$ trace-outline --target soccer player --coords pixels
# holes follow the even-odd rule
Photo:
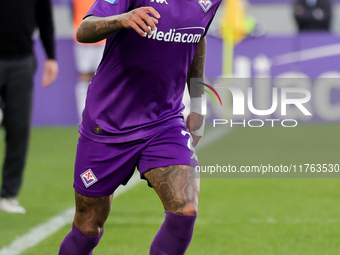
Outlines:
[[[197,163],[190,133],[202,128],[203,116],[195,112],[198,108],[199,94],[197,90],[189,89],[193,108],[186,126],[181,113],[183,109],[182,97],[186,82],[190,83],[190,78],[203,78],[206,44],[205,35],[221,0],[184,1],[172,0],[97,0],[87,14],[77,31],[77,38],[80,42],[91,43],[107,38],[103,58],[89,87],[80,132],[75,165],[74,180],[76,211],[72,229],[62,241],[59,252],[60,255],[76,254],[91,254],[103,235],[105,222],[110,212],[112,195],[118,186],[126,184],[137,167],[141,175],[156,192],[162,201],[165,211],[165,219],[151,244],[150,254],[168,254],[175,255],[184,254],[190,244],[197,215],[199,188],[199,176],[194,167]],[[192,139],[195,146],[201,135],[196,133]]]

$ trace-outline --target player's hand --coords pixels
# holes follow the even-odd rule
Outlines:
[[[140,7],[122,15],[121,23],[124,28],[128,29],[132,28],[133,29],[140,35],[145,38],[146,34],[151,35],[152,31],[156,30],[156,24],[158,24],[158,19],[160,18],[160,14],[152,7]],[[151,14],[153,16],[151,16],[147,14]]]
[[[192,133],[197,130],[202,126],[204,118],[205,117],[195,112],[191,112],[188,116],[187,119],[186,124],[189,130],[193,137],[193,142],[194,146],[196,146],[202,136],[197,136]]]
[[[52,59],[47,59],[45,62],[43,75],[42,80],[42,86],[45,87],[49,86],[52,82],[54,82],[57,76],[58,72],[58,64],[56,60]]]

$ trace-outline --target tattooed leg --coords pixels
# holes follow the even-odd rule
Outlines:
[[[147,171],[144,175],[159,196],[166,211],[165,220],[154,238],[150,247],[150,255],[165,254],[173,254],[180,255],[184,254],[190,244],[193,233],[194,225],[196,219],[199,190],[199,177],[193,167],[180,165],[171,166],[158,168]]]
[[[74,219],[74,225],[78,228],[84,233],[91,236],[95,236],[100,234],[103,230],[104,224],[110,212],[112,200],[112,196],[98,197],[87,197],[82,195],[75,191],[76,207],[76,211]]]
[[[85,197],[76,192],[76,211],[72,229],[66,236],[62,242],[59,251],[58,255],[91,255],[93,250],[99,242],[103,234],[104,230],[104,224],[109,214],[112,200],[112,196],[101,197],[97,198]]]
[[[183,165],[172,165],[174,166],[163,167],[150,170],[144,173],[144,176],[157,193],[163,203],[164,209],[170,212],[183,215],[196,215],[197,211],[199,191],[199,173],[196,172],[194,168],[189,166]]]

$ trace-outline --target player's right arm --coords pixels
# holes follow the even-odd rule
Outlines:
[[[144,37],[146,36],[145,32],[150,35],[156,28],[156,26],[160,17],[159,13],[155,9],[151,7],[141,7],[128,12],[124,13],[107,17],[88,16],[83,20],[78,29],[76,35],[78,41],[82,43],[92,43],[100,41],[121,30],[122,29],[133,29],[139,34]],[[152,16],[148,15],[151,14]]]

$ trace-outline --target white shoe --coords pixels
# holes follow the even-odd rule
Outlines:
[[[14,213],[25,214],[26,212],[25,208],[22,207],[19,202],[16,198],[1,198],[0,201],[0,210],[4,211],[8,213]]]

